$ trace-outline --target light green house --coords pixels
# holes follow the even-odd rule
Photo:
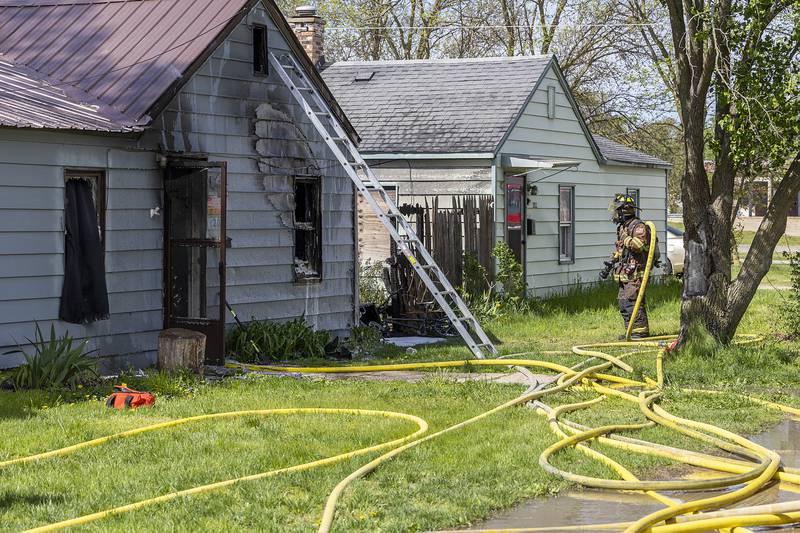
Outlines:
[[[655,222],[663,258],[666,236],[668,163],[590,133],[554,56],[463,59],[351,62],[334,63],[322,72],[325,81],[362,138],[361,152],[373,165],[383,184],[397,194],[397,203],[414,203],[438,198],[440,206],[449,206],[454,195],[491,194],[494,199],[494,242],[506,240],[524,265],[529,292],[541,297],[576,283],[596,281],[602,262],[611,252],[616,233],[607,208],[615,192],[627,192],[638,197],[643,218]],[[375,243],[381,239],[362,231],[359,235],[362,256],[375,256]]]

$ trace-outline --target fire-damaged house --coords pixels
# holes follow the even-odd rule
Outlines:
[[[273,0],[163,0],[55,1],[5,0],[0,4],[0,368],[19,364],[19,355],[7,353],[33,334],[36,321],[46,331],[52,323],[58,332],[88,339],[108,366],[147,365],[155,360],[160,330],[180,326],[207,334],[206,359],[218,363],[223,357],[226,326],[232,322],[226,302],[243,318],[284,320],[303,316],[314,327],[342,334],[355,323],[356,276],[354,186],[271,67],[269,54],[294,56],[354,143],[357,137]]]

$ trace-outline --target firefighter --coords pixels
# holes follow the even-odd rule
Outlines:
[[[617,224],[617,238],[614,251],[610,263],[613,279],[619,283],[618,300],[620,312],[624,322],[624,328],[628,327],[641,288],[650,245],[650,230],[643,221],[638,218],[635,198],[626,194],[616,194],[609,207],[613,214],[612,221]],[[649,336],[649,325],[644,297],[637,314],[634,319],[631,339],[639,339]],[[654,262],[658,263],[658,249],[656,245]],[[625,340],[625,334],[619,338]]]

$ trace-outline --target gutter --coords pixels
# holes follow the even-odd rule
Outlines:
[[[496,154],[489,152],[468,152],[466,153],[366,153],[361,156],[366,160],[421,160],[444,159],[478,159],[493,160]]]

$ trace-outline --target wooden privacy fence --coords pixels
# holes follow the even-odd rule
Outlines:
[[[493,243],[493,199],[491,195],[467,195],[448,197],[452,202],[450,207],[441,207],[439,197],[434,197],[430,204],[426,198],[424,205],[416,204],[404,204],[399,206],[400,210],[413,226],[419,237],[454,287],[459,287],[463,284],[464,264],[463,258],[465,253],[471,253],[484,267],[491,278],[493,273],[493,262],[491,254]],[[397,257],[396,248],[393,247],[395,269],[391,276],[391,291],[400,297],[402,309],[409,310],[430,298],[424,285],[415,276],[413,270],[405,258]]]

